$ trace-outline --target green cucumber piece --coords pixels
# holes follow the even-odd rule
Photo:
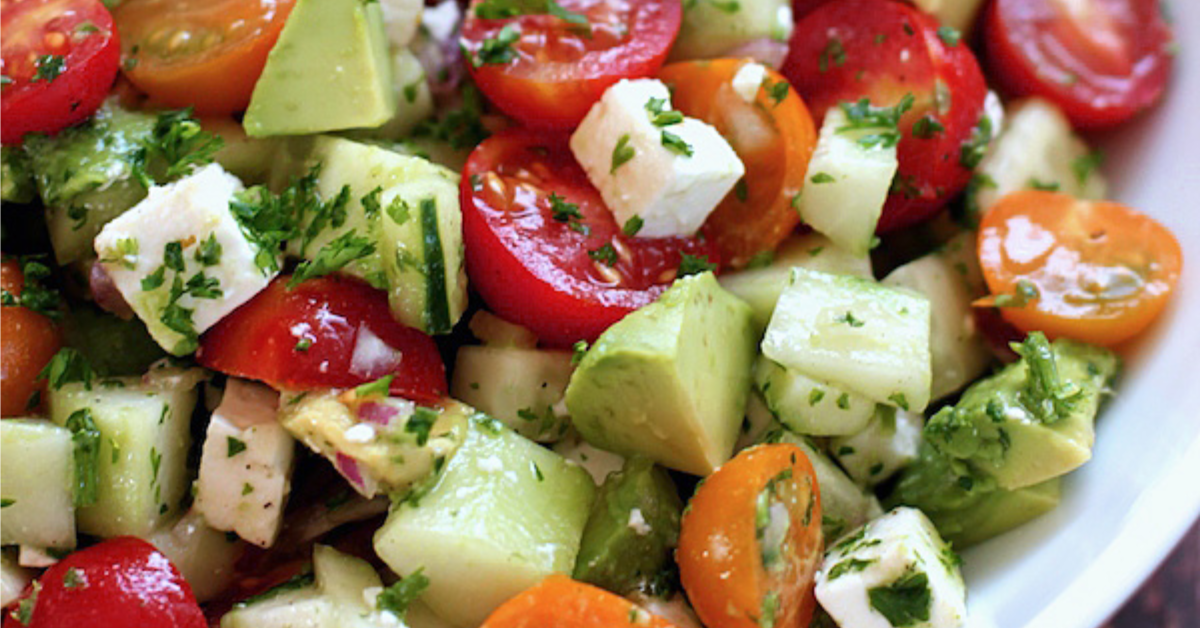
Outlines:
[[[198,601],[205,602],[228,590],[237,579],[236,563],[244,554],[248,545],[240,540],[210,527],[195,509],[186,513],[179,519],[156,530],[145,539],[170,559],[188,583]]]
[[[6,419],[0,422],[0,497],[3,501],[0,510],[0,545],[20,544],[39,548],[69,549],[74,547],[76,542],[75,508],[73,500],[73,487],[75,483],[72,435],[68,430],[43,420],[27,419]]]
[[[63,426],[74,412],[87,409],[100,433],[97,498],[94,504],[78,508],[78,527],[81,532],[103,537],[126,535],[144,536],[175,517],[190,480],[186,466],[190,440],[190,422],[197,399],[196,385],[205,377],[202,370],[164,367],[155,369],[142,378],[124,377],[93,383],[89,391],[83,383],[70,383],[49,391],[48,398],[51,420]]]
[[[817,436],[837,436],[854,434],[865,428],[875,411],[875,402],[862,396],[833,385],[817,381],[760,356],[755,367],[755,380],[757,389],[773,416],[782,424],[796,433]]]
[[[466,440],[428,491],[416,491],[393,508],[386,522],[375,535],[375,551],[393,571],[406,576],[422,568],[430,583],[421,598],[437,615],[459,628],[477,627],[498,605],[552,573],[569,573],[573,567],[595,489],[591,479],[584,470],[513,432],[495,419],[473,417]]]
[[[570,352],[560,351],[490,346],[464,346],[459,348],[451,385],[451,396],[500,420],[523,436],[541,442],[555,442],[564,435],[570,425],[564,412],[556,412],[554,408],[563,398],[572,370]]]

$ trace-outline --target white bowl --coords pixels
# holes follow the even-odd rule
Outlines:
[[[1126,369],[1115,396],[1099,417],[1093,460],[1066,478],[1061,506],[1040,519],[964,553],[972,628],[1094,628],[1104,622],[1140,586],[1200,515],[1200,1],[1176,0],[1170,4],[1181,49],[1166,101],[1149,114],[1098,141],[1108,157],[1104,170],[1112,184],[1112,196],[1159,219],[1172,230],[1184,248],[1184,274],[1173,304],[1136,348],[1125,353]]]

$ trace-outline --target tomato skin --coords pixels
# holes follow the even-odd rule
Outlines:
[[[806,105],[790,87],[782,98],[776,98],[760,87],[754,103],[747,103],[732,89],[731,80],[749,60],[737,59],[716,59],[669,64],[657,76],[672,88],[672,105],[686,115],[700,119],[714,126],[727,140],[746,166],[742,196],[736,190],[728,195],[706,220],[705,231],[715,244],[724,263],[733,268],[743,267],[758,254],[774,250],[801,222],[792,200],[803,187],[809,162],[816,143],[816,130]],[[786,78],[768,68],[765,83],[774,86],[786,83]]]
[[[1059,193],[1031,190],[1006,195],[990,209],[981,222],[978,243],[979,258],[986,282],[993,295],[1016,294],[1022,281],[1037,288],[1037,297],[1020,307],[1001,308],[1002,317],[1022,332],[1041,331],[1051,338],[1065,337],[1103,346],[1114,346],[1139,334],[1161,313],[1171,298],[1182,270],[1182,252],[1177,240],[1164,226],[1145,215],[1115,202],[1079,200]],[[984,299],[979,305],[992,305],[992,299]]]
[[[560,4],[569,11],[587,14],[591,28],[591,38],[581,36],[573,26],[558,18],[545,15],[527,15],[506,19],[480,19],[475,14],[476,0],[468,10],[462,30],[462,44],[472,78],[481,91],[504,112],[531,128],[551,130],[569,130],[575,127],[608,87],[622,79],[652,76],[662,64],[682,24],[682,4],[676,0],[564,0]],[[508,63],[476,65],[472,62],[485,40],[495,37],[508,24],[519,24],[522,39],[513,45],[518,57]]]
[[[206,628],[207,622],[188,584],[168,558],[147,542],[134,537],[116,537],[69,555],[45,571],[39,580],[41,584],[28,628],[73,628],[111,626],[136,626],[140,628]]]
[[[1139,0],[1087,0],[1081,4],[1094,12],[1090,22],[1081,23],[1065,15],[1060,0],[995,0],[988,7],[983,21],[987,59],[992,76],[1002,88],[1015,96],[1043,96],[1059,105],[1076,128],[1095,129],[1117,125],[1155,104],[1163,95],[1172,69],[1174,37],[1158,3]]]
[[[308,280],[291,289],[287,288],[288,275],[277,278],[262,292],[219,322],[202,336],[196,356],[200,365],[228,374],[262,381],[280,390],[298,391],[325,388],[347,388],[370,382],[389,374],[396,375],[391,384],[392,394],[431,404],[445,396],[447,389],[444,367],[435,343],[429,336],[397,323],[391,316],[385,293],[356,280],[333,276]],[[368,330],[402,355],[395,370],[356,374],[351,372],[352,357],[362,329]],[[306,338],[312,343],[306,349],[297,343]]]
[[[643,628],[675,628],[669,621],[639,608],[627,599],[594,586],[572,580],[565,575],[555,574],[502,604],[484,622],[480,628],[528,628],[546,626],[555,626],[561,628],[605,628],[628,625]]]
[[[111,15],[99,0],[23,0],[19,2],[5,1],[0,19],[5,36],[3,43],[3,74],[14,82],[2,88],[0,99],[0,143],[8,145],[20,144],[25,134],[33,132],[51,134],[88,118],[98,109],[107,96],[116,76],[120,60],[120,43]],[[41,80],[31,83],[36,71],[32,61],[37,55],[64,55],[65,70],[51,81]],[[89,21],[96,29],[77,28]]]
[[[706,257],[713,263],[720,261],[713,246],[699,238],[629,238],[622,235],[610,211],[570,152],[566,136],[513,129],[493,136],[475,148],[465,167],[461,187],[466,267],[472,284],[496,315],[531,329],[545,345],[568,348],[578,340],[591,341],[626,314],[655,300],[671,284],[683,253]],[[552,192],[577,205],[589,232],[587,236],[552,218],[548,196]],[[624,251],[612,268],[590,258],[587,253],[610,243]]]
[[[893,106],[911,92],[916,102],[900,122],[902,138],[897,147],[899,164],[895,186],[887,201],[876,230],[881,234],[928,220],[968,185],[972,172],[961,161],[962,150],[982,116],[987,87],[974,55],[964,41],[952,46],[939,37],[937,20],[913,7],[890,0],[843,0],[822,5],[797,23],[782,72],[802,96],[820,125],[828,109],[842,102],[869,98],[875,106]],[[913,125],[926,116],[932,116],[944,129],[922,136],[914,134]]]
[[[44,389],[44,384],[38,381],[38,374],[61,347],[62,343],[60,331],[55,323],[46,316],[21,306],[2,306],[0,310],[0,416],[7,417],[24,416],[30,413],[29,403],[35,392]],[[21,294],[25,281],[17,261],[7,261],[0,265],[0,287],[17,297]]]
[[[132,83],[162,105],[179,108],[191,106],[198,114],[221,115],[246,110],[256,82],[296,0],[125,0],[115,11],[117,26],[121,33],[125,58],[137,61],[126,66],[123,71]],[[191,39],[200,39],[217,32],[218,44],[179,54],[173,52],[170,33],[192,33]]]
[[[802,450],[791,443],[751,446],[720,467],[698,487],[683,518],[677,554],[682,584],[703,624],[711,628],[759,628],[759,618],[769,596],[776,597],[774,625],[783,628],[806,628],[816,607],[813,582],[823,554],[820,494],[812,464]],[[786,509],[789,523],[777,558],[783,563],[770,569],[763,565],[766,553],[760,544],[757,518],[760,495],[769,491]]]

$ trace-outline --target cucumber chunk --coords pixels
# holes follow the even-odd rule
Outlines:
[[[563,398],[572,370],[570,352],[560,351],[484,346],[464,346],[459,348],[451,385],[451,396],[500,420],[523,436],[539,442],[554,442],[562,438],[569,426],[569,418],[555,408]]]
[[[827,238],[815,232],[790,238],[781,245],[770,264],[765,267],[748,269],[721,275],[718,280],[724,288],[750,305],[753,310],[754,322],[759,329],[765,329],[783,290],[787,286],[792,268],[798,267],[835,274],[857,276],[869,279],[873,278],[870,256],[855,255],[835,245]]]
[[[880,129],[848,129],[848,117],[841,107],[831,107],[826,115],[810,164],[800,203],[800,213],[805,223],[851,253],[863,257],[869,253],[878,221],[898,167],[896,146],[877,142],[869,147],[859,142],[867,135],[879,133]]]
[[[16,544],[41,548],[72,549],[76,542],[76,529],[73,487],[75,483],[72,435],[68,430],[43,420],[27,419],[6,419],[0,422],[0,499],[4,500],[0,512],[0,545]]]
[[[245,543],[209,526],[197,510],[193,509],[184,514],[181,518],[158,529],[145,539],[167,556],[187,581],[198,601],[203,602],[213,599],[233,585],[237,578],[236,563],[243,555],[248,547]]]
[[[770,411],[780,423],[799,434],[819,436],[832,436],[853,434],[865,428],[874,412],[876,402],[833,385],[814,380],[791,369],[787,369],[764,357],[759,357],[755,367],[755,379],[757,388]]]
[[[787,41],[791,35],[794,22],[790,3],[786,0],[684,0],[683,5],[684,14],[679,34],[670,52],[671,60],[707,59],[726,56],[737,48],[754,41],[768,38],[783,42]]]
[[[17,601],[24,590],[32,582],[36,571],[24,568],[17,563],[16,548],[7,548],[0,555],[0,607],[5,608]]]
[[[840,276],[794,268],[789,285],[783,292],[762,343],[763,354],[781,365],[812,378],[818,378],[875,401],[915,411],[924,409],[930,398],[931,365],[930,348],[930,303],[925,297],[905,290],[885,287],[860,278]]]
[[[78,509],[78,527],[81,532],[103,537],[126,535],[144,536],[175,516],[190,480],[186,464],[190,441],[190,422],[197,399],[196,385],[206,376],[202,370],[157,367],[141,378],[123,377],[96,383],[88,390],[83,383],[70,383],[49,391],[48,398],[51,420],[64,425],[74,412],[85,409],[89,411],[101,435],[97,470],[98,486],[96,503]]]
[[[387,565],[402,576],[423,568],[430,584],[420,599],[438,615],[458,628],[472,628],[479,625],[498,605],[552,573],[569,573],[573,568],[595,489],[587,473],[556,454],[520,436],[494,419],[472,418],[466,440],[428,492],[416,492],[394,507],[385,524],[375,535],[374,549]]]

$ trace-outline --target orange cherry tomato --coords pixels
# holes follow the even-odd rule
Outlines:
[[[34,393],[44,387],[37,379],[38,374],[61,347],[60,331],[51,319],[25,307],[13,305],[0,306],[0,416],[7,417],[27,415],[30,411],[29,405]],[[7,261],[0,264],[0,286],[9,296],[20,297],[24,287],[24,278],[20,265],[15,261]]]
[[[1182,248],[1168,229],[1147,216],[1116,202],[1079,200],[1063,194],[1032,190],[1013,193],[1001,199],[983,218],[978,241],[979,258],[992,295],[1014,295],[1016,302],[1000,310],[1004,318],[1022,331],[1042,331],[1051,338],[1064,337],[1109,347],[1137,335],[1157,317],[1169,300],[1182,269]],[[977,303],[981,305],[1000,304],[994,296]]]
[[[608,628],[622,626],[641,628],[675,628],[670,622],[639,607],[626,599],[597,587],[579,582],[559,574],[551,576],[501,605],[485,620],[481,628]]]
[[[747,102],[733,88],[731,81],[740,69],[751,61],[743,59],[718,59],[709,61],[693,61],[671,64],[661,69],[658,77],[673,88],[671,104],[688,116],[698,118],[714,126],[727,140],[746,166],[746,176],[706,220],[705,233],[716,242],[722,260],[732,267],[744,267],[755,255],[775,249],[801,221],[792,201],[803,187],[807,167],[816,143],[816,130],[808,109],[783,76],[769,68],[753,102]]]
[[[815,609],[814,578],[823,554],[819,489],[812,465],[801,449],[787,443],[747,448],[708,477],[697,490],[683,518],[677,556],[682,583],[702,623],[710,628],[807,628]]]
[[[192,106],[198,114],[225,114],[243,110],[247,107],[255,84],[294,4],[294,0],[125,0],[114,12],[125,61],[122,68],[130,81],[156,101],[171,107]]]

